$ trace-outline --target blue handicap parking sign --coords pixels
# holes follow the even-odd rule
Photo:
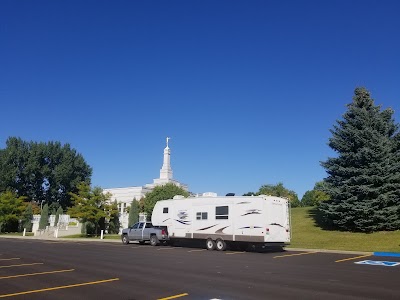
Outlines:
[[[400,265],[400,262],[381,261],[368,260],[365,260],[363,261],[355,262],[355,264],[364,264],[368,265],[383,266],[387,266],[391,267],[395,266]]]

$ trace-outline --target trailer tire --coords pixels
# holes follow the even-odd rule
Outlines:
[[[216,242],[216,249],[219,251],[225,251],[227,246],[225,242],[226,241],[224,241],[221,239],[217,239]]]
[[[207,250],[214,250],[216,246],[216,243],[210,238],[206,240],[206,246]]]
[[[159,243],[159,241],[156,235],[151,235],[150,238],[150,244],[153,246],[157,246]]]
[[[127,235],[125,233],[122,237],[122,243],[125,244],[129,244],[129,239]]]

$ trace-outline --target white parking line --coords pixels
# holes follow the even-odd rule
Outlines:
[[[207,251],[207,249],[198,249],[194,250],[190,250],[187,252],[198,252]]]

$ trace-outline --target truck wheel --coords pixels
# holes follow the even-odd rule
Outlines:
[[[210,238],[208,240],[207,238],[206,245],[207,250],[214,250],[216,246],[215,242]]]
[[[129,244],[129,240],[127,235],[125,233],[122,237],[122,243],[125,244]]]
[[[226,249],[226,243],[221,239],[217,239],[216,242],[216,249],[219,251],[225,251]]]
[[[150,238],[150,244],[153,246],[157,246],[159,243],[158,239],[156,235],[152,235]]]

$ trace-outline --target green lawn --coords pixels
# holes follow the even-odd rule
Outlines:
[[[323,230],[315,225],[314,220],[311,216],[311,212],[312,208],[307,207],[305,208],[292,208],[292,239],[290,247],[298,248],[321,249],[344,250],[375,252],[381,251],[398,252],[400,253],[400,231],[369,233],[371,234]]]
[[[23,233],[21,232],[11,232],[9,233],[0,233],[0,235],[16,236],[23,236]],[[35,235],[31,232],[26,232],[25,236],[33,236]]]

